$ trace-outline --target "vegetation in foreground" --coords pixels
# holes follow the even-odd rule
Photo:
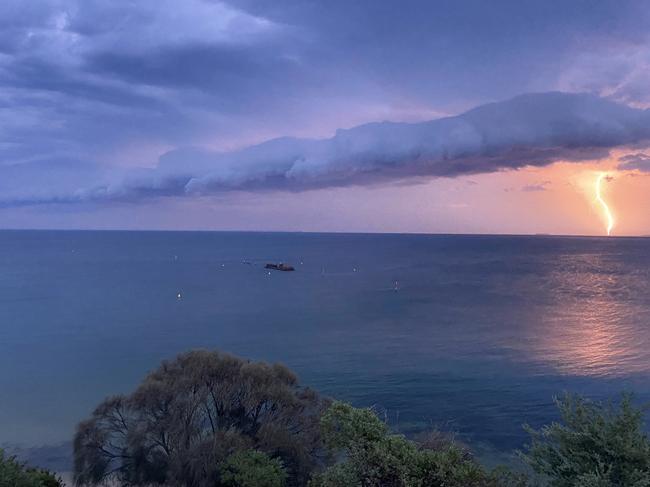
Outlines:
[[[345,403],[335,402],[324,414],[321,421],[324,441],[330,451],[342,460],[329,467],[322,473],[315,475],[309,486],[314,487],[373,486],[394,486],[425,487],[430,486],[461,487],[524,486],[526,478],[504,471],[486,472],[461,445],[437,435],[431,441],[413,442],[400,435],[392,434],[386,425],[369,409],[357,409]]]
[[[312,473],[324,465],[325,452],[320,431],[320,419],[330,403],[310,389],[299,386],[295,375],[284,366],[249,361],[219,352],[193,351],[179,356],[173,361],[165,362],[147,377],[132,395],[110,397],[100,404],[89,419],[79,424],[74,441],[74,459],[75,481],[81,485],[96,485],[113,478],[121,485],[167,485],[194,487],[237,485],[306,485]],[[255,483],[245,472],[251,467],[263,472],[276,471],[281,462],[283,475],[279,475],[276,483]],[[239,454],[250,450],[260,452],[266,456],[250,454],[243,458]],[[235,484],[245,478],[247,483]]]
[[[545,427],[538,431],[527,427],[533,441],[527,451],[521,454],[522,459],[551,487],[650,487],[650,442],[644,430],[643,417],[644,411],[633,406],[631,396],[624,395],[619,405],[593,403],[577,396],[567,395],[557,402],[562,421]]]
[[[0,487],[62,487],[63,483],[57,476],[45,470],[30,468],[18,461],[14,457],[8,456],[0,448]]]
[[[644,431],[643,410],[635,408],[630,397],[625,395],[618,405],[595,403],[569,394],[557,401],[562,420],[538,430],[528,428],[532,443],[519,455],[530,476],[503,468],[490,471],[480,465],[466,448],[443,433],[432,431],[415,441],[392,432],[371,409],[359,409],[342,402],[332,402],[312,390],[299,385],[295,375],[283,366],[249,361],[218,352],[196,351],[181,355],[150,373],[132,395],[110,397],[100,404],[89,419],[79,424],[74,442],[75,484],[82,486],[102,485],[192,487],[547,487],[650,487],[650,442]],[[61,481],[48,472],[30,469],[0,453],[0,487],[60,487]]]

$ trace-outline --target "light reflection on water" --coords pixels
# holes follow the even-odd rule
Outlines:
[[[648,317],[648,304],[640,305],[630,298],[634,293],[633,286],[638,285],[636,277],[625,273],[619,262],[609,260],[598,254],[561,256],[554,266],[554,271],[547,275],[547,289],[551,303],[540,314],[541,326],[535,330],[534,339],[529,340],[531,357],[535,360],[549,365],[560,373],[581,376],[605,376],[614,377],[648,372],[650,368],[650,341],[647,334],[640,332],[648,321],[639,321]]]

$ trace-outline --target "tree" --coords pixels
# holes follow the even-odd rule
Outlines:
[[[574,395],[566,394],[563,398],[555,400],[563,420],[537,430],[527,427],[533,442],[522,457],[537,473],[545,477],[551,487],[650,487],[650,443],[643,427],[643,410],[633,406],[631,395],[624,395],[619,405],[595,403]]]
[[[378,487],[382,486],[401,487],[469,487],[526,486],[526,478],[502,471],[491,473],[484,471],[480,465],[472,459],[467,450],[451,441],[441,441],[438,434],[435,442],[418,444],[400,435],[391,434],[387,426],[369,409],[356,409],[346,403],[336,402],[325,412],[321,421],[324,441],[334,456],[343,460],[313,478],[311,487]],[[435,443],[435,449],[426,448]]]
[[[4,451],[0,448],[0,487],[63,487],[62,481],[55,475],[45,470],[36,469],[30,468],[23,464],[17,461],[15,457],[10,457],[5,455]]]
[[[75,482],[79,485],[98,485],[110,477],[125,485],[169,484],[178,486],[199,487],[219,485],[219,465],[234,453],[254,449],[280,460],[286,470],[289,485],[305,485],[311,472],[320,461],[322,453],[319,420],[328,403],[312,390],[298,386],[297,377],[282,365],[248,361],[224,353],[205,351],[193,351],[181,355],[151,372],[132,395],[110,397],[98,406],[89,419],[79,424],[74,441],[74,458]]]
[[[271,458],[263,452],[252,450],[247,450],[235,453],[226,459],[221,465],[219,469],[219,473],[221,484],[225,487],[284,487],[287,475],[280,460]]]

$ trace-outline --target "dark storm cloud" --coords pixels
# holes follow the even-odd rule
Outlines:
[[[420,123],[373,123],[339,131],[329,139],[280,138],[241,150],[223,153],[188,148],[169,152],[161,158],[157,168],[128,174],[124,180],[107,184],[88,184],[67,195],[70,200],[137,200],[155,197],[214,194],[235,190],[257,191],[274,190],[296,191],[333,186],[363,185],[406,180],[416,177],[451,177],[532,166],[544,166],[559,160],[577,161],[606,156],[611,148],[650,140],[650,111],[635,109],[590,95],[579,94],[547,93],[520,96],[508,101],[480,106],[461,115]],[[59,190],[54,201],[62,201],[66,198]],[[28,197],[18,200],[23,205]],[[42,196],[35,201],[43,202]]]
[[[260,93],[267,92],[271,94],[279,90],[285,96],[292,90],[298,90],[296,83],[302,76],[296,63],[277,54],[272,47],[253,50],[245,46],[216,46],[208,43],[167,47],[139,54],[102,52],[94,54],[86,59],[85,70],[100,76],[111,76],[126,83],[160,87],[176,91],[190,90],[200,94],[194,103],[208,103],[212,110],[233,113],[250,112],[251,107],[257,110],[271,106],[277,99],[260,97]],[[251,100],[255,100],[255,105],[251,105]]]
[[[11,144],[17,153],[32,151],[31,158],[38,158],[50,149],[53,132],[67,151],[64,155],[80,158],[102,158],[126,144],[135,145],[138,139],[155,140],[164,145],[187,144],[226,125],[226,116],[245,109],[265,85],[264,77],[287,66],[273,49],[283,38],[274,24],[218,2],[191,0],[181,3],[168,1],[114,2],[99,0],[35,0],[31,2],[7,0],[0,7],[0,70],[0,141]],[[0,160],[0,164],[22,162],[26,157]],[[15,134],[31,130],[29,143]]]
[[[0,83],[11,86],[18,86],[23,90],[30,90],[62,94],[72,98],[98,102],[121,107],[140,107],[154,109],[161,106],[160,102],[152,97],[140,94],[125,87],[110,86],[72,75],[64,68],[44,59],[27,57],[15,61],[9,70],[4,71],[0,76]]]
[[[235,0],[234,4],[277,22],[304,26],[314,41],[310,48],[326,61],[332,60],[347,72],[361,72],[379,81],[386,90],[403,90],[429,102],[454,106],[459,98],[476,102],[486,97],[502,99],[513,95],[513,86],[519,93],[527,91],[549,91],[566,69],[571,69],[583,55],[594,54],[601,57],[600,68],[616,66],[617,71],[603,72],[599,85],[587,86],[594,73],[591,65],[572,75],[571,82],[580,91],[600,92],[604,86],[619,80],[633,67],[621,65],[616,58],[626,52],[627,47],[638,46],[647,52],[650,12],[643,1],[603,2],[550,0],[545,2],[512,0],[498,2],[443,0],[434,2],[423,0],[387,1],[363,0],[352,2],[345,0],[322,2],[255,0]]]

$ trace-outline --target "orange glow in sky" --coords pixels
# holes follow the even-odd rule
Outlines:
[[[404,198],[399,187],[377,189],[384,198],[393,201],[391,220],[418,229],[418,220],[423,221],[422,232],[530,234],[591,235],[610,235],[625,236],[650,234],[650,221],[647,212],[639,210],[650,207],[650,174],[618,170],[619,159],[623,153],[613,152],[610,157],[582,162],[560,162],[544,167],[526,167],[519,170],[473,175],[452,180],[438,179],[422,185],[408,187],[410,199]],[[616,177],[615,184],[609,184],[612,176]]]

